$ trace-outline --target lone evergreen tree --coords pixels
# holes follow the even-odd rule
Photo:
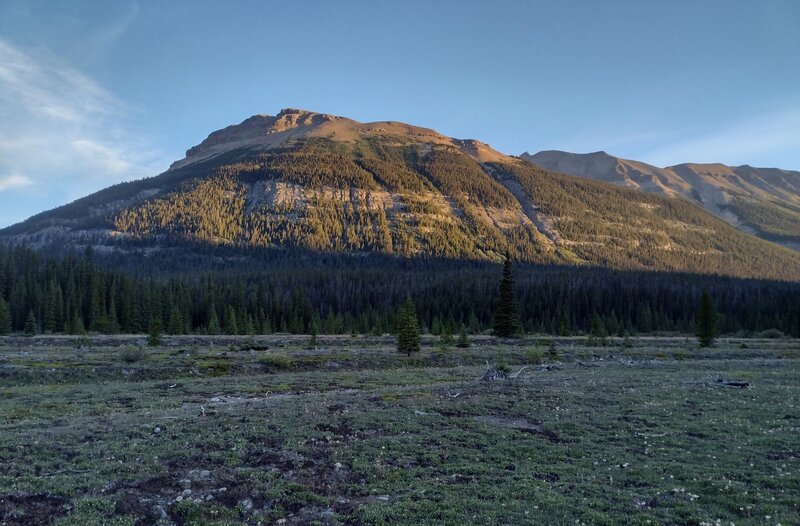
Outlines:
[[[34,313],[32,309],[31,309],[26,320],[23,330],[24,336],[34,336],[38,331],[38,326],[36,318]]]
[[[318,326],[316,322],[312,321],[309,325],[309,333],[310,337],[307,346],[308,349],[313,350],[317,348],[318,342]]]
[[[406,353],[410,356],[412,352],[418,352],[420,349],[420,337],[416,313],[416,309],[412,299],[409,297],[401,307],[398,313],[397,324],[397,351]]]
[[[11,333],[11,320],[9,311],[6,303],[1,296],[0,299],[0,335],[7,335]]]
[[[712,300],[707,290],[704,290],[702,293],[698,310],[696,317],[696,335],[699,341],[701,347],[710,347],[714,342],[717,332],[717,313]]]
[[[456,345],[459,348],[469,348],[470,345],[466,329],[467,328],[463,327],[462,328],[458,341]]]
[[[510,255],[506,252],[502,277],[500,281],[498,303],[494,315],[494,335],[501,337],[512,337],[518,334],[519,330],[519,325],[516,301],[514,295],[514,283],[513,272]]]
[[[149,326],[149,330],[147,342],[148,346],[152,347],[156,347],[161,345],[162,341],[162,332],[163,330],[161,321],[157,316],[151,319]]]

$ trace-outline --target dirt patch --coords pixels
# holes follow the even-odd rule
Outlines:
[[[43,494],[35,494],[15,493],[0,496],[0,517],[3,525],[12,526],[34,526],[51,524],[55,518],[65,515],[71,509],[66,498]]]
[[[552,431],[543,427],[540,423],[535,423],[523,418],[511,418],[488,415],[486,416],[478,416],[474,418],[477,421],[486,424],[514,429],[526,433],[533,434],[542,436],[555,444],[563,441]]]

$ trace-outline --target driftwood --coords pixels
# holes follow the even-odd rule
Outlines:
[[[515,373],[510,374],[506,371],[500,369],[495,365],[489,364],[487,361],[487,369],[481,379],[483,382],[512,379],[518,378],[524,370],[530,366],[525,366]]]
[[[509,379],[514,379],[520,376],[520,375],[523,371],[529,367],[530,366],[524,366],[518,371],[508,376]]]
[[[451,391],[449,387],[443,390],[443,395],[449,398],[456,398],[463,395],[472,393],[475,389],[479,388],[482,382],[489,382],[510,380],[514,380],[521,376],[524,371],[531,366],[525,365],[515,373],[510,373],[505,370],[498,368],[496,364],[491,364],[487,361],[486,363],[487,369],[480,379],[474,384],[467,386],[456,392]],[[540,369],[550,370],[556,366],[547,366],[541,365]]]

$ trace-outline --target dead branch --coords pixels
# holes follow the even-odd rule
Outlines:
[[[525,369],[529,368],[529,366],[524,366],[518,371],[508,376],[509,379],[514,379],[518,377]]]

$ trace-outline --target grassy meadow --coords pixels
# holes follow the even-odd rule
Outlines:
[[[40,337],[0,338],[0,525],[198,525],[317,524],[321,525],[610,524],[800,524],[800,345],[797,340],[720,340],[714,348],[700,350],[693,338],[610,339],[605,346],[592,345],[584,338],[503,340],[473,336],[470,348],[439,348],[431,337],[423,337],[423,351],[410,357],[395,352],[393,337],[320,336],[313,347],[308,337],[277,335],[261,337],[165,337],[161,347],[144,347],[145,337]],[[526,367],[515,379],[482,381],[487,361],[515,372]],[[719,380],[748,381],[748,388],[725,387]]]

